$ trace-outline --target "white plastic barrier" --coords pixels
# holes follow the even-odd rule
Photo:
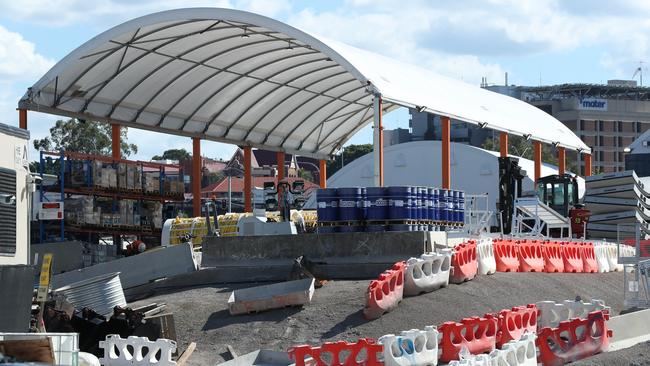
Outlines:
[[[537,350],[535,342],[536,338],[536,335],[532,333],[525,333],[519,341],[511,341],[503,345],[500,350],[495,350],[490,353],[491,365],[502,366],[537,366]]]
[[[490,238],[483,238],[478,241],[477,247],[478,269],[478,273],[482,275],[492,274],[496,272],[496,263],[494,253],[493,244],[493,240]]]
[[[419,294],[436,290],[442,287],[446,287],[449,282],[451,258],[451,253],[426,253],[417,258],[410,258],[407,262],[404,281],[404,296],[414,296]]]
[[[167,366],[176,365],[176,362],[172,360],[172,355],[176,350],[176,342],[168,339],[159,339],[154,342],[145,337],[141,337],[131,336],[126,339],[122,339],[119,335],[107,335],[106,340],[99,342],[99,348],[104,348],[104,357],[100,359],[101,364],[105,366],[123,366],[144,365]],[[158,353],[160,354],[157,358]]]
[[[608,247],[608,244],[605,242],[594,242],[594,252],[596,260],[598,265],[598,269],[599,273],[611,272]]]
[[[460,360],[450,362],[448,366],[537,366],[537,350],[535,342],[537,336],[532,333],[525,333],[519,341],[511,341],[503,345],[502,349],[495,349],[488,355],[484,354],[474,355],[470,355]]]
[[[618,252],[617,245],[613,243],[607,243],[607,257],[609,266],[611,271],[622,272],[623,270],[623,265],[618,263]]]
[[[383,357],[385,366],[434,366],[438,364],[438,330],[433,326],[426,326],[424,330],[413,329],[407,331],[403,331],[398,335],[388,334],[379,338],[377,342],[384,346]]]
[[[602,300],[593,299],[589,302],[566,300],[560,304],[553,301],[545,301],[537,302],[536,305],[539,310],[538,321],[538,330],[539,330],[545,327],[557,327],[560,322],[569,320],[575,318],[585,319],[590,312],[601,310],[609,311],[610,307],[606,306]]]
[[[468,358],[460,360],[455,360],[450,362],[447,366],[492,366],[492,362],[490,356],[486,354],[480,354],[478,355],[472,355]],[[501,365],[496,364],[499,366]],[[505,365],[508,366],[510,365]]]

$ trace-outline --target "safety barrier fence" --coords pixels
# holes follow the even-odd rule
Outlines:
[[[562,302],[545,301],[486,314],[480,317],[467,317],[458,322],[450,321],[437,326],[426,326],[423,330],[415,329],[403,331],[398,334],[387,334],[376,340],[363,338],[355,342],[327,342],[319,346],[298,345],[287,351],[297,366],[312,365],[342,365],[430,366],[439,365],[531,365],[557,366],[588,357],[607,350],[612,333],[608,328],[609,310],[600,299],[587,302],[566,300]]]

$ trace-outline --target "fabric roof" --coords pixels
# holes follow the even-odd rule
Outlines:
[[[375,93],[384,97],[384,113],[402,106],[419,107],[423,110],[519,135],[530,135],[535,139],[573,149],[589,150],[587,146],[564,125],[546,113],[521,101],[438,75],[427,70],[333,41],[315,37],[276,20],[243,11],[213,8],[192,8],[161,12],[134,19],[110,29],[87,42],[62,59],[28,91],[19,103],[19,107],[58,115],[120,123],[127,126],[291,153],[326,159],[373,118],[372,103]]]

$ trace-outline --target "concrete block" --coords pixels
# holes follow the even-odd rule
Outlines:
[[[190,244],[180,244],[171,247],[159,248],[136,255],[98,264],[74,271],[63,273],[53,276],[52,283],[53,288],[57,288],[92,277],[115,272],[120,272],[122,287],[126,289],[146,284],[154,280],[190,272],[196,269]]]
[[[27,265],[2,265],[0,268],[0,332],[27,332],[29,328],[31,308],[34,284],[38,277],[38,271],[35,266]]]
[[[283,352],[268,350],[257,350],[252,352],[235,358],[226,362],[219,364],[219,366],[251,366],[255,365],[264,366],[287,366],[293,363],[289,358],[287,352]]]
[[[232,292],[228,301],[229,309],[231,315],[243,314],[285,307],[309,304],[315,290],[313,277],[306,279],[284,282],[238,290]]]
[[[607,323],[607,327],[613,331],[613,336],[610,340],[610,345],[609,350],[613,351],[630,347],[642,342],[650,341],[650,309],[647,309],[612,317]]]
[[[303,255],[313,263],[312,273],[320,278],[335,279],[361,279],[376,278],[378,274],[396,262],[423,254],[428,246],[428,235],[424,232],[372,232],[368,233],[345,233],[236,237],[218,237],[205,239],[202,245],[202,266],[219,268],[219,282],[281,281],[286,279],[290,272],[295,258]]]
[[[83,268],[83,243],[79,241],[65,241],[63,242],[58,242],[34,244],[31,245],[31,257],[33,260],[38,253],[38,261],[32,261],[37,265],[37,269],[41,267],[44,254],[49,253],[53,253],[52,274],[57,274],[78,269]]]

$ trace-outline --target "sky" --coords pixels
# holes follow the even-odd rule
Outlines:
[[[160,11],[188,7],[222,7],[250,11],[280,20],[300,29],[424,67],[436,72],[476,85],[485,77],[490,84],[503,84],[506,71],[510,85],[547,85],[563,83],[606,83],[608,79],[630,79],[639,66],[645,74],[650,57],[650,1],[622,0],[613,1],[603,0],[452,0],[444,1],[410,0],[393,1],[387,0],[137,0],[0,0],[0,122],[18,126],[17,103],[28,87],[32,85],[64,56],[93,37],[132,18]],[[139,151],[133,158],[147,160],[167,149],[184,148],[191,152],[191,139],[129,128],[129,141],[138,145]],[[33,139],[46,136],[58,117],[30,111],[28,125]],[[202,141],[202,154],[210,157],[228,159],[236,147],[232,145]],[[385,115],[384,128],[408,127],[408,113],[404,108]],[[372,143],[372,130],[366,126],[347,143]],[[32,160],[37,158],[37,151],[31,151]]]

